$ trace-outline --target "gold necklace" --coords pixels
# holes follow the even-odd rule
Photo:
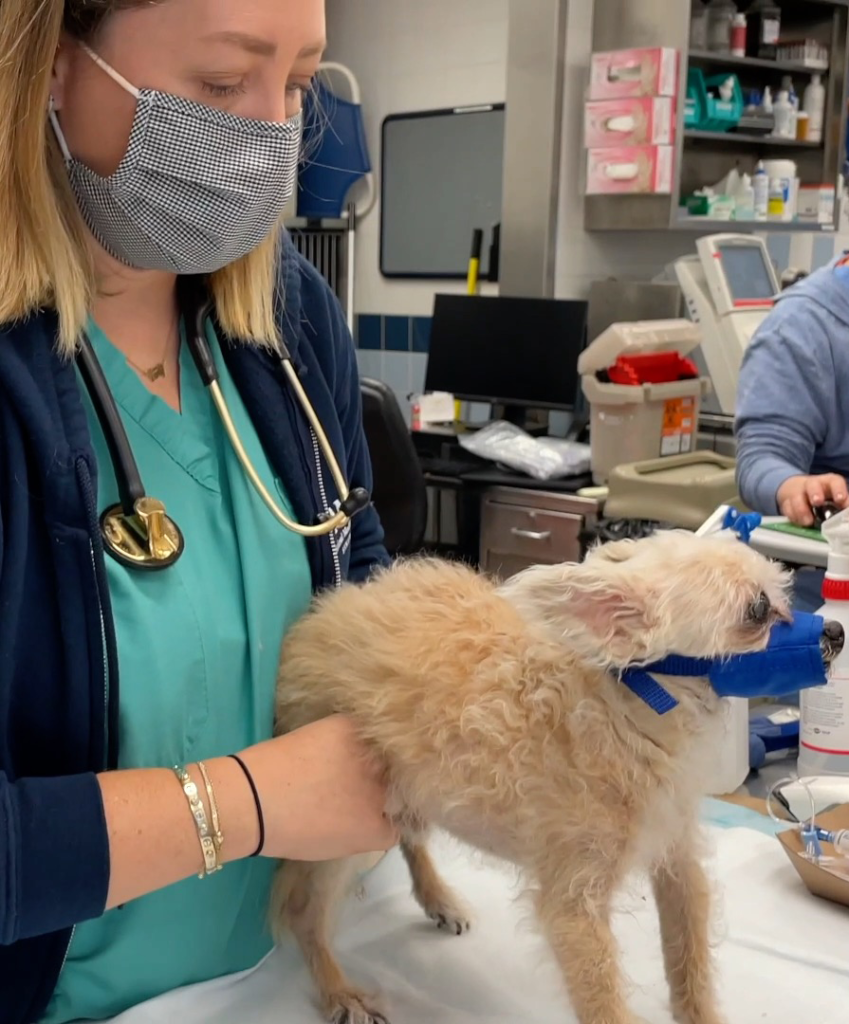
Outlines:
[[[148,368],[144,368],[132,361],[129,357],[125,356],[127,363],[134,369],[146,378],[151,384],[166,377],[166,372],[165,359],[167,355],[167,349],[161,361]]]
[[[145,377],[150,383],[154,383],[159,380],[163,379],[167,376],[166,365],[166,361],[168,353],[168,342],[166,344],[162,359],[155,364],[147,368],[142,367],[125,355],[125,359],[128,364],[139,373]]]

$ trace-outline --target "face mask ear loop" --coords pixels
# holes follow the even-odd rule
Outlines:
[[[72,161],[72,157],[63,133],[59,124],[54,101],[52,95],[49,99],[48,117],[56,139],[66,165],[69,165]]]
[[[140,90],[134,86],[114,69],[96,53],[86,43],[79,43],[82,49],[94,63],[128,93],[138,100],[141,94]]]

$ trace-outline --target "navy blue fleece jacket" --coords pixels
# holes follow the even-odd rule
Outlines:
[[[104,909],[110,872],[108,840],[97,774],[117,764],[119,669],[95,500],[97,471],[74,367],[56,356],[56,317],[46,312],[24,323],[0,327],[0,1024],[31,1024],[39,1019],[55,986],[74,924],[98,916]],[[363,428],[354,348],[337,303],[323,279],[287,242],[283,262],[283,331],[304,385],[351,484],[371,489],[371,472]],[[302,522],[312,522],[322,510],[319,475],[309,429],[274,357],[245,345],[227,345],[224,354],[270,460]],[[358,516],[335,556],[327,539],[308,542],[314,589],[332,585],[340,575],[363,580],[375,565],[387,561],[377,514],[371,507]],[[332,479],[324,466],[324,484],[333,502]]]
[[[778,514],[776,495],[780,485],[792,476],[835,472],[849,478],[849,273],[849,267],[840,258],[784,293],[753,339],[744,356],[739,382],[736,421],[738,482],[742,499],[753,509],[764,514]]]

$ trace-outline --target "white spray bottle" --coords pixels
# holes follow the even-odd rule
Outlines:
[[[804,690],[801,695],[800,750],[798,762],[799,778],[829,775],[849,776],[849,644],[832,665],[827,686]],[[824,521],[822,532],[829,545],[828,563],[823,588],[824,605],[817,613],[826,619],[841,622],[849,638],[849,508]]]

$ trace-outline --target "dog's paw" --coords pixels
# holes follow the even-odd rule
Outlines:
[[[379,1010],[370,1005],[367,997],[361,994],[348,992],[338,994],[328,998],[327,1003],[329,1007],[327,1018],[330,1024],[389,1024],[388,1018]]]
[[[426,907],[425,911],[429,919],[433,920],[440,930],[452,935],[461,936],[470,930],[471,926],[470,916],[462,906],[450,904],[438,904],[440,905]]]
[[[676,1024],[726,1024],[725,1020],[717,1014],[711,1013],[705,1014],[679,1013],[675,1012],[674,1017]]]
[[[725,1020],[718,1013],[711,1009],[704,1011],[695,1012],[673,1008],[673,1014],[676,1024],[725,1024]]]

